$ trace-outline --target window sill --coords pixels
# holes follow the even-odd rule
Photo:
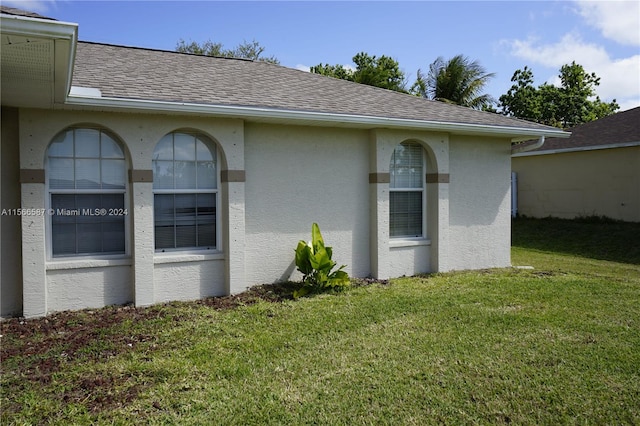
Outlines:
[[[431,246],[431,240],[423,238],[416,238],[414,239],[391,239],[389,242],[389,247],[392,248],[402,247],[425,246]]]
[[[132,266],[132,259],[128,257],[126,258],[87,258],[73,259],[67,258],[63,259],[49,260],[46,264],[46,270],[67,270],[72,269],[95,268],[119,266]]]
[[[192,251],[188,252],[156,252],[154,256],[154,264],[164,264],[173,263],[192,262],[218,260],[224,260],[225,258],[224,253],[217,251],[203,253],[196,251]]]

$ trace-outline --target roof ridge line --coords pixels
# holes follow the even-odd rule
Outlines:
[[[113,47],[147,51],[167,53],[190,56],[220,59],[235,60],[247,62],[268,63],[264,61],[258,61],[246,58],[242,58],[222,56],[215,56],[198,54],[186,52],[182,52],[174,50],[169,50],[165,49],[148,47],[138,46],[125,45],[112,43],[98,42],[91,41],[79,40],[78,43],[106,46]],[[277,64],[271,64],[274,65],[279,65]]]

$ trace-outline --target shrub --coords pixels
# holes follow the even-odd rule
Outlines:
[[[349,275],[342,270],[346,265],[341,266],[336,270],[332,270],[336,266],[336,262],[332,260],[332,248],[325,246],[319,227],[317,223],[313,223],[312,228],[312,240],[308,242],[301,240],[295,250],[295,260],[297,268],[303,275],[302,287],[294,292],[294,298],[300,297],[310,293],[316,293],[331,290],[341,290],[350,285]]]

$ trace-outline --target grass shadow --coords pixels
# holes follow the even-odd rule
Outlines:
[[[537,219],[529,218],[518,218],[512,221],[512,246],[549,252],[555,252],[602,260],[631,264],[640,264],[640,223],[616,221],[604,218],[585,218],[572,220],[552,218]]]

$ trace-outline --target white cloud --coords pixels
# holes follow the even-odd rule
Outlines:
[[[588,24],[600,30],[603,36],[622,44],[640,46],[640,4],[637,0],[631,1],[597,1],[577,0],[578,12],[585,20]]]
[[[5,6],[16,8],[27,11],[31,12],[42,13],[49,11],[55,4],[55,0],[3,0],[2,3]]]
[[[354,72],[358,69],[352,65],[343,65],[344,68],[352,72]]]
[[[578,34],[570,33],[563,36],[559,42],[553,44],[539,45],[536,38],[530,38],[526,40],[514,40],[504,41],[511,49],[511,54],[517,57],[531,61],[549,67],[559,67],[564,64],[574,61],[586,67],[594,63],[602,63],[610,60],[609,56],[603,47],[594,44],[584,43]]]
[[[584,41],[579,33],[573,32],[564,35],[558,42],[543,44],[538,39],[514,40],[502,41],[502,45],[507,47],[512,55],[530,62],[536,76],[541,78],[534,65],[538,64],[553,69],[555,74],[547,76],[549,83],[559,85],[558,76],[560,67],[573,61],[583,66],[588,73],[595,72],[600,79],[600,85],[595,89],[602,100],[608,101],[615,98],[621,106],[621,110],[640,105],[640,79],[638,75],[640,68],[640,55],[636,54],[625,58],[612,58],[604,46]],[[587,24],[599,30],[604,37],[620,44],[640,46],[640,4],[637,0],[629,1],[610,1],[574,0],[575,13],[583,18]]]
[[[555,69],[555,74],[549,77],[548,83],[559,84],[557,77],[560,67],[573,61],[583,66],[588,73],[595,72],[600,79],[600,84],[596,89],[597,93],[604,102],[615,98],[620,104],[640,106],[640,79],[637,74],[640,69],[640,55],[619,59],[612,59],[605,49],[601,46],[583,41],[580,36],[574,33],[570,33],[563,36],[561,40],[552,44],[541,44],[535,39],[502,41],[510,48],[511,54],[534,64],[538,64]],[[532,66],[534,73],[538,78],[535,67]]]
[[[629,110],[637,107],[640,106],[640,102],[638,102],[638,100],[631,99],[629,100],[622,100],[624,101],[617,100],[617,102],[620,107],[620,109],[616,112],[621,112]]]
[[[295,69],[302,70],[300,71],[310,72],[310,66],[309,66],[302,64],[297,64],[295,67]],[[342,65],[344,68],[352,72],[356,72],[356,68],[354,66],[350,65]]]
[[[638,75],[640,68],[640,54],[634,56],[601,64],[593,69],[596,74],[601,77],[601,82],[597,92],[604,98],[615,98],[619,100],[631,99],[635,99],[636,105],[640,105],[640,79]]]

